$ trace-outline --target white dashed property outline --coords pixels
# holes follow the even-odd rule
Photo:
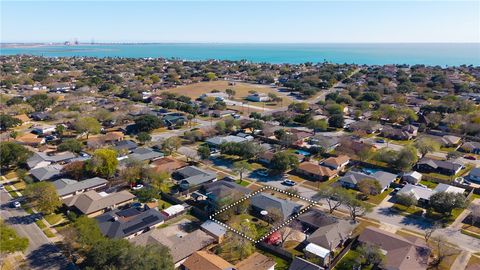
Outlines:
[[[289,192],[272,186],[267,185],[260,188],[260,189],[246,195],[241,199],[231,204],[224,207],[213,214],[209,216],[209,219],[216,223],[237,234],[256,244],[264,240],[269,236],[275,232],[279,230],[290,223],[312,207],[318,204],[318,202],[308,198],[294,194]],[[214,218],[217,215],[238,204],[263,191],[267,190],[267,189],[282,193],[287,195],[291,197],[295,197],[311,203],[297,213],[289,218],[279,225],[273,228],[266,234],[260,238],[256,240],[247,235],[224,223]]]

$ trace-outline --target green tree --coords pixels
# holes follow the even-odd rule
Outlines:
[[[211,154],[210,148],[207,146],[203,145],[199,147],[197,151],[200,156],[202,160],[205,160],[209,158]]]
[[[164,171],[162,172],[158,172],[152,168],[149,169],[145,170],[144,170],[142,174],[142,176],[147,183],[158,191],[167,192],[169,191],[170,185],[170,175],[169,173]]]
[[[37,94],[32,96],[27,100],[27,103],[32,106],[35,110],[36,111],[43,111],[47,108],[51,106],[55,103],[55,98],[51,97],[50,97],[46,94]]]
[[[326,131],[328,128],[328,124],[324,119],[320,119],[318,120],[312,120],[307,123],[307,127],[314,130],[314,132],[321,131]]]
[[[361,244],[361,245],[357,247],[356,251],[359,253],[361,258],[363,258],[365,267],[366,266],[371,265],[377,267],[382,265],[384,261],[385,257],[381,249],[377,246],[372,245],[368,244]]]
[[[344,118],[342,114],[332,114],[328,120],[328,123],[330,127],[341,128],[343,128],[344,124]]]
[[[56,132],[60,137],[63,136],[64,133],[66,128],[65,127],[63,124],[58,124],[60,125],[56,125],[55,130]]]
[[[149,132],[162,126],[162,122],[157,116],[151,115],[142,115],[135,119],[135,129],[139,132]]]
[[[4,114],[0,114],[0,130],[6,130],[8,129],[19,125],[22,124],[22,121],[9,115]]]
[[[166,153],[164,154],[170,155],[175,151],[181,146],[181,142],[180,138],[176,137],[170,137],[166,139],[165,139],[162,144],[162,150]]]
[[[34,207],[41,212],[45,214],[53,213],[56,209],[62,205],[62,203],[59,198],[59,196],[55,187],[51,182],[39,182],[30,184],[25,188],[24,193],[25,196]]]
[[[240,178],[240,182],[242,182],[243,178],[243,174],[253,169],[252,168],[252,167],[250,163],[249,164],[246,160],[242,160],[233,163],[233,171],[239,174]]]
[[[217,78],[216,74],[212,72],[207,72],[205,76],[208,81],[211,81],[216,79]]]
[[[85,174],[85,162],[83,161],[74,161],[65,165],[62,169],[62,174],[63,174],[76,180],[80,180]]]
[[[75,139],[67,139],[60,144],[57,149],[60,151],[69,151],[77,153],[81,152],[83,146],[81,142]]]
[[[109,149],[96,149],[91,159],[86,162],[86,170],[103,177],[109,178],[113,176],[116,170],[118,165],[117,154],[115,150]]]
[[[409,207],[417,204],[417,200],[413,194],[412,193],[404,194],[406,193],[396,194],[395,199],[396,203]]]
[[[374,179],[367,178],[362,180],[358,183],[358,189],[364,194],[368,196],[369,195],[375,195],[379,194],[381,190],[381,186],[379,182],[378,181]]]
[[[0,161],[1,167],[5,169],[14,166],[19,166],[25,163],[28,158],[32,155],[32,152],[23,146],[13,142],[0,142]]]
[[[105,238],[101,232],[95,219],[88,218],[87,216],[80,216],[74,221],[73,226],[77,230],[78,234],[77,241],[83,248],[87,250],[95,245],[100,242],[105,240]]]
[[[418,139],[414,145],[421,154],[423,158],[427,153],[437,151],[440,149],[440,144],[439,142],[432,139],[430,138],[425,137]]]
[[[90,134],[98,134],[101,130],[101,126],[97,119],[91,117],[78,118],[74,125],[77,132],[82,133],[86,133],[88,138]]]
[[[397,155],[393,164],[389,164],[403,171],[410,171],[415,164],[417,163],[418,159],[417,152],[415,148],[411,146],[407,146],[400,150]]]
[[[0,254],[9,253],[13,253],[18,251],[22,252],[26,250],[28,247],[29,242],[28,238],[20,237],[13,228],[6,225],[3,220],[0,220]]]
[[[137,134],[137,139],[141,144],[145,144],[146,142],[151,141],[152,138],[149,133],[145,132],[141,132]]]
[[[218,134],[225,134],[225,133],[227,129],[226,123],[224,121],[220,121],[215,124],[215,130],[216,130]]]
[[[349,211],[350,216],[353,222],[357,222],[357,217],[365,215],[367,212],[371,211],[372,207],[371,205],[365,202],[363,202],[355,198],[351,198],[347,201],[346,201],[345,205]]]
[[[316,196],[320,199],[324,199],[327,203],[329,207],[329,212],[332,213],[339,207],[342,205],[345,205],[348,201],[353,199],[353,196],[345,189],[341,187],[332,186],[327,184],[323,184],[323,185],[319,187],[319,191]]]
[[[236,95],[236,91],[232,89],[227,89],[226,88],[225,93],[228,95],[229,99],[231,99]]]
[[[273,170],[274,170],[278,172],[283,173],[296,167],[299,163],[298,158],[293,154],[286,151],[283,151],[275,153],[270,163]]]
[[[446,192],[438,192],[429,197],[429,204],[436,212],[444,214],[450,216],[453,209],[458,208],[464,208],[467,203],[466,197],[462,194],[458,193]]]

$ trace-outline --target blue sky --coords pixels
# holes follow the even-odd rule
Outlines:
[[[276,43],[373,42],[480,42],[480,1],[360,1],[310,1],[306,2],[270,1],[257,2],[253,1],[236,2],[232,1],[216,1],[212,2],[198,1],[189,2],[185,1],[170,2],[162,1],[85,1],[81,2],[69,1],[21,1],[1,0],[1,42],[60,42],[77,38],[80,42],[89,42],[93,39],[97,42],[202,42],[249,43],[259,42]]]

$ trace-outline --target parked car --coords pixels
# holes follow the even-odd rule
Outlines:
[[[143,188],[144,186],[142,184],[138,184],[133,187],[131,188],[134,190],[138,190]]]
[[[376,142],[379,143],[385,143],[385,140],[383,139],[377,139]]]
[[[293,181],[288,179],[284,179],[282,182],[282,184],[289,186],[293,186],[297,184]]]
[[[20,208],[21,207],[21,203],[17,201],[13,201],[15,202],[12,202],[12,207],[15,208]]]
[[[261,176],[266,177],[270,174],[269,173],[268,170],[264,169],[260,169],[262,170],[258,170],[256,173]]]
[[[463,157],[466,159],[471,160],[476,160],[476,157],[475,156],[467,155]]]

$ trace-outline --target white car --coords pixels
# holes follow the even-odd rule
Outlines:
[[[257,171],[257,174],[261,176],[265,177],[269,176],[269,174],[268,170],[261,170]]]
[[[297,184],[293,181],[288,179],[284,179],[282,183],[283,184],[289,186],[293,186]]]
[[[134,190],[138,190],[143,188],[144,186],[142,184],[138,184],[133,187],[131,188]]]
[[[21,207],[21,203],[17,201],[16,201],[12,203],[13,208],[20,208]]]

